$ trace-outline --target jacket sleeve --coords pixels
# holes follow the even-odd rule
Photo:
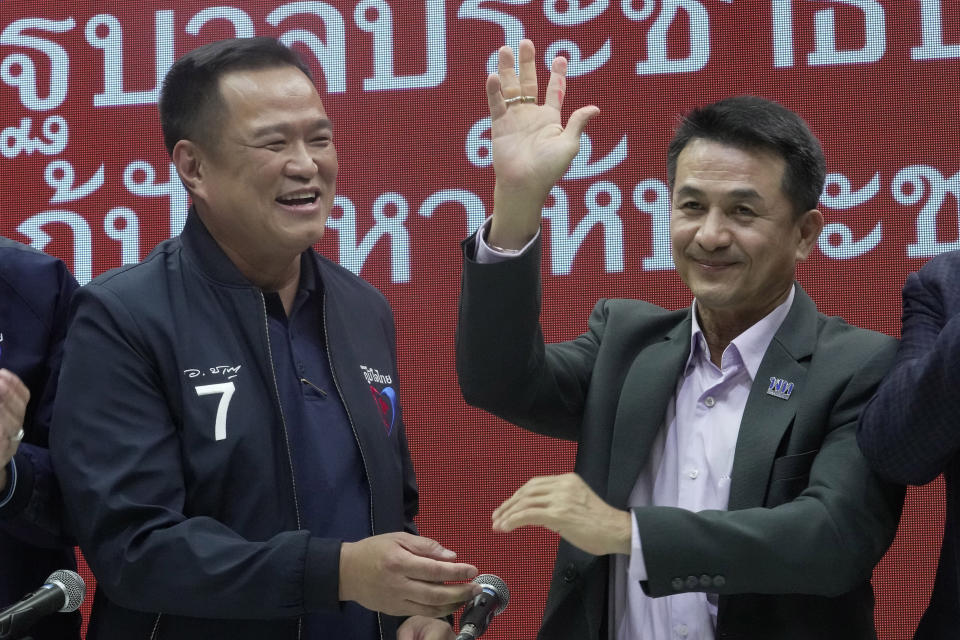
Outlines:
[[[903,289],[902,339],[894,367],[864,411],[858,427],[858,442],[865,456],[878,473],[895,482],[922,485],[936,478],[960,449],[960,431],[956,424],[956,417],[960,412],[960,397],[952,383],[960,356],[960,315],[949,316],[945,307],[944,274],[938,277],[925,268],[908,276]],[[927,265],[935,270],[940,264],[932,262]]]
[[[21,304],[32,317],[24,320],[46,335],[45,353],[31,354],[37,369],[27,372],[18,372],[30,389],[31,398],[26,411],[24,430],[27,434],[14,457],[17,473],[16,487],[8,502],[0,509],[0,528],[17,538],[38,547],[49,548],[72,547],[75,543],[64,527],[62,495],[53,471],[48,444],[53,411],[68,320],[70,299],[78,284],[62,261],[50,259],[37,263],[44,273],[23,279],[30,285],[19,289],[26,299],[19,301],[5,301],[6,304]],[[26,290],[33,287],[47,290]]]
[[[55,408],[51,447],[55,465],[78,542],[106,595],[115,603],[131,609],[205,618],[264,619],[296,616],[308,611],[337,606],[337,580],[311,580],[307,576],[338,576],[339,541],[311,538],[308,531],[287,531],[263,540],[247,540],[214,518],[186,513],[186,481],[191,472],[181,455],[173,398],[168,398],[153,358],[149,355],[136,319],[111,291],[94,283],[77,291],[72,324],[66,340],[59,392]],[[258,469],[249,468],[249,483],[258,483]]]
[[[841,388],[830,409],[822,443],[814,458],[805,488],[794,498],[777,505],[728,511],[710,510],[694,512],[676,508],[655,506],[634,508],[648,576],[643,588],[652,597],[690,591],[705,591],[723,594],[805,594],[831,597],[841,595],[870,580],[873,569],[893,540],[899,520],[905,488],[885,483],[873,473],[858,450],[855,437],[856,418],[892,362],[896,350],[892,340],[881,349],[862,354],[862,364]]]
[[[579,435],[583,406],[603,329],[603,301],[597,305],[590,319],[590,330],[575,340],[546,347],[539,321],[541,301],[540,276],[541,241],[521,256],[497,263],[479,264],[472,259],[475,235],[464,242],[464,264],[456,339],[456,369],[460,388],[466,401],[528,430],[553,437],[576,440]]]

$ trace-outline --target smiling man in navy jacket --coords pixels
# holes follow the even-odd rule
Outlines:
[[[442,619],[480,589],[476,584],[443,584],[471,579],[477,571],[436,542],[416,535],[417,490],[399,404],[394,324],[388,303],[374,287],[310,249],[321,238],[333,201],[338,166],[332,126],[306,66],[295,53],[269,37],[213,42],[175,62],[165,80],[159,106],[166,147],[194,203],[182,234],[158,246],[142,263],[106,273],[80,291],[66,345],[53,438],[54,458],[80,544],[99,580],[88,638],[264,639],[329,638],[442,640],[454,635]]]

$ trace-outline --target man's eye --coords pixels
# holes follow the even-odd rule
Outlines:
[[[278,141],[270,141],[264,144],[263,146],[268,149],[272,151],[279,151],[283,149],[286,144],[282,141],[276,140]]]

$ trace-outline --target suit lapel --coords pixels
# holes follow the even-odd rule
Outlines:
[[[735,451],[728,510],[761,506],[767,491],[770,473],[777,450],[785,432],[793,419],[805,393],[808,361],[816,345],[817,311],[813,302],[797,284],[796,294],[790,311],[771,342],[762,360],[749,394],[741,422]],[[793,384],[793,388],[787,399],[768,394],[773,377]]]
[[[663,340],[642,350],[634,360],[624,380],[614,425],[608,480],[608,502],[618,508],[624,506],[642,468],[647,462],[652,444],[663,423],[667,404],[674,395],[677,382],[690,351],[691,320],[690,314],[667,334]]]

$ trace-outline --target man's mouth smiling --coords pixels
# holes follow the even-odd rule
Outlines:
[[[297,191],[282,195],[274,199],[280,204],[287,207],[307,207],[316,203],[319,197],[319,192],[312,188],[311,190]]]

